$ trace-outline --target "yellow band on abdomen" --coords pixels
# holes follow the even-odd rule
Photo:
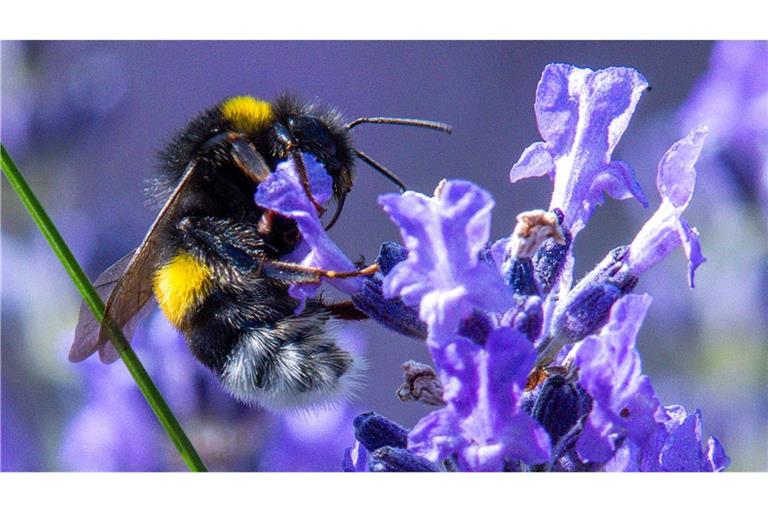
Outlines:
[[[153,290],[160,308],[171,322],[178,327],[191,308],[199,304],[209,294],[211,283],[211,271],[204,263],[187,252],[180,252],[167,263],[158,269],[153,278]]]

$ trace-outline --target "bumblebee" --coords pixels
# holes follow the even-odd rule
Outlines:
[[[322,276],[348,277],[363,274],[366,270],[339,275],[322,269],[306,268],[280,261],[302,241],[295,222],[254,204],[255,189],[276,169],[278,163],[292,158],[306,194],[322,217],[327,210],[311,194],[302,153],[314,156],[332,178],[336,209],[325,229],[335,224],[354,181],[354,162],[361,159],[404,190],[403,182],[385,167],[352,146],[348,131],[362,122],[409,125],[451,132],[446,124],[413,119],[364,117],[345,124],[335,110],[307,103],[286,95],[271,103],[247,95],[229,98],[191,120],[161,152],[161,168],[151,189],[161,208],[140,246],[105,271],[94,283],[105,302],[105,321],[123,330],[129,339],[141,315],[154,299],[170,322],[182,332],[193,355],[218,376],[224,388],[241,401],[274,409],[300,407],[336,399],[353,389],[360,366],[351,353],[338,345],[333,331],[339,320],[366,318],[349,303],[328,303],[320,299],[309,300],[301,314],[294,314],[298,302],[287,294],[290,282],[315,282]],[[83,304],[69,360],[79,362],[98,351],[103,362],[112,362],[120,356],[107,340],[107,327],[98,323]]]

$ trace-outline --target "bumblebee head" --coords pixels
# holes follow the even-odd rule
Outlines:
[[[279,160],[287,159],[291,151],[297,150],[314,155],[322,164],[333,180],[333,188],[334,198],[338,201],[351,190],[353,182],[354,151],[347,129],[343,123],[340,114],[335,110],[312,103],[303,102],[292,96],[282,95],[273,104],[274,120],[270,128],[270,133],[266,140],[270,145],[270,154]]]

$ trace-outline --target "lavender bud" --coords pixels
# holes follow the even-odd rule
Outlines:
[[[359,292],[351,297],[354,306],[382,325],[401,334],[419,339],[427,339],[427,326],[419,317],[417,309],[406,305],[399,297],[387,298],[383,296],[382,286],[383,278],[399,263],[407,259],[407,250],[395,242],[385,242],[381,246],[376,260],[380,268],[380,272],[365,279]]]
[[[428,460],[413,454],[404,448],[397,448],[388,446],[384,446],[371,453],[369,457],[368,467],[371,472],[437,472],[441,470],[433,463]]]
[[[552,375],[543,384],[530,414],[546,429],[554,445],[577,424],[577,422],[591,410],[591,399],[580,386],[570,383],[561,375]]]
[[[552,332],[552,336],[564,344],[576,342],[594,333],[607,321],[611,308],[616,301],[624,294],[620,288],[613,284],[607,283],[596,283],[588,286],[569,296],[561,313],[555,318]]]
[[[400,245],[394,242],[386,242],[381,245],[378,257],[377,257],[376,261],[379,265],[381,273],[385,276],[390,272],[393,267],[407,258],[408,253],[406,249]]]
[[[505,281],[513,290],[516,295],[529,296],[538,296],[540,292],[536,281],[534,268],[531,258],[514,258],[505,265],[505,270],[504,277]]]
[[[407,444],[408,432],[405,428],[390,420],[373,412],[368,412],[357,416],[353,422],[356,439],[370,452],[382,447],[387,446],[405,448]]]
[[[382,287],[382,278],[379,273],[363,280],[361,290],[351,297],[353,303],[357,309],[363,312],[383,326],[401,334],[419,339],[427,339],[427,326],[419,317],[418,311],[414,308],[407,305],[398,297],[388,299],[383,296]]]
[[[533,263],[536,281],[537,281],[543,294],[548,294],[560,278],[573,238],[569,230],[563,226],[564,217],[563,212],[558,208],[554,208],[553,212],[557,217],[559,225],[562,231],[563,243],[555,239],[549,239],[544,242],[533,257]]]

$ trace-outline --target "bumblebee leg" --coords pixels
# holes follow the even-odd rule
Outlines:
[[[285,153],[293,158],[301,183],[303,190],[320,217],[325,211],[325,208],[317,202],[312,193],[306,169],[301,153],[301,149],[290,133],[287,128],[280,123],[277,123],[274,128],[277,139],[284,149]]]
[[[291,145],[289,149],[294,160],[301,182],[303,188],[306,195],[307,196],[320,217],[325,213],[326,209],[321,205],[317,201],[312,194],[306,169],[300,151],[295,146]]]
[[[290,282],[303,283],[317,283],[322,276],[331,279],[339,279],[373,275],[379,270],[379,264],[375,263],[364,268],[352,271],[340,271],[328,270],[294,263],[275,260],[270,260],[263,263],[268,273],[270,269],[278,272],[287,272],[295,277]]]

